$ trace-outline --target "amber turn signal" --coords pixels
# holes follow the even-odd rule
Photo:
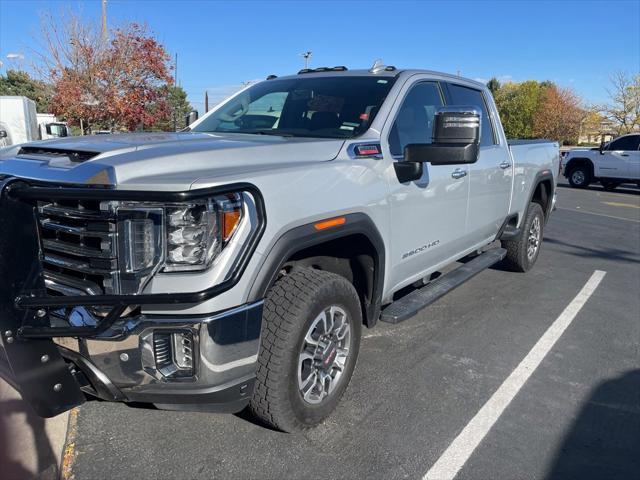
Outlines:
[[[322,230],[338,226],[345,224],[347,218],[343,217],[337,217],[331,219],[325,220],[321,222],[314,224],[315,229],[318,230]]]

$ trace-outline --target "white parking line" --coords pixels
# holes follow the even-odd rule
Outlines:
[[[423,480],[438,480],[453,479],[471,456],[473,452],[539,365],[596,289],[607,273],[596,269],[583,288],[547,330],[515,369],[454,440],[424,476]]]

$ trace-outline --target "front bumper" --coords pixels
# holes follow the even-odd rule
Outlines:
[[[63,338],[54,340],[60,353],[67,363],[74,379],[84,393],[109,401],[150,403],[161,409],[176,410],[203,410],[221,412],[238,412],[246,406],[252,394],[259,346],[263,302],[257,302],[205,317],[140,316],[106,332],[100,338],[84,339]],[[166,331],[189,331],[194,337],[194,374],[187,377],[168,378],[159,370],[153,342],[154,335]],[[10,383],[18,388],[5,354],[4,349],[0,349],[0,374]]]
[[[205,317],[142,316],[123,325],[124,332],[112,338],[108,331],[103,338],[56,341],[63,348],[62,355],[72,361],[70,352],[75,352],[102,374],[106,380],[118,390],[120,395],[115,398],[111,392],[104,394],[105,390],[93,387],[85,388],[86,392],[107,400],[152,403],[159,408],[170,409],[190,409],[199,408],[220,411],[237,411],[243,408],[251,396],[259,347],[263,302],[257,302]],[[166,378],[159,367],[154,348],[154,334],[177,331],[190,332],[194,339],[194,374],[188,377]],[[80,366],[84,373],[87,367]]]
[[[12,227],[0,233],[0,371],[40,416],[53,416],[84,402],[86,393],[108,400],[152,403],[162,408],[204,408],[222,411],[237,411],[247,403],[251,394],[259,344],[262,303],[258,302],[204,317],[182,315],[144,316],[129,316],[136,306],[155,305],[184,305],[201,303],[233,287],[239,280],[264,230],[265,212],[260,192],[253,185],[241,184],[204,190],[173,193],[134,192],[83,188],[56,188],[29,185],[17,179],[0,178],[0,225]],[[43,251],[34,201],[43,198],[96,199],[182,201],[206,195],[227,193],[233,190],[248,191],[255,200],[259,227],[248,241],[249,246],[237,260],[233,272],[223,282],[198,292],[125,295],[50,296],[46,293],[42,265]],[[154,333],[184,331],[194,341],[193,362],[188,374],[171,379],[157,366],[154,348]],[[82,306],[108,307],[106,315],[94,324],[74,324],[70,316]],[[65,311],[62,325],[52,318],[60,311]]]

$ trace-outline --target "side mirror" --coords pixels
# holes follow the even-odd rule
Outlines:
[[[434,120],[433,143],[429,144],[410,144],[405,147],[404,158],[406,162],[422,163],[428,162],[434,165],[449,165],[473,163],[477,161],[479,153],[481,114],[475,107],[443,107],[436,112]]]
[[[599,146],[599,151],[601,155],[604,154],[605,146],[605,142],[603,138]]]
[[[189,112],[189,114],[185,115],[185,125],[188,126],[195,122],[198,118],[198,111],[194,110]]]
[[[7,136],[8,136],[6,131],[4,130],[0,130],[0,138],[7,138]]]

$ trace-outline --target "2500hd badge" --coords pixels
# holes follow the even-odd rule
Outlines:
[[[402,255],[403,260],[414,255],[422,252],[428,249],[438,245],[440,242],[440,240],[436,240],[410,251]]]

